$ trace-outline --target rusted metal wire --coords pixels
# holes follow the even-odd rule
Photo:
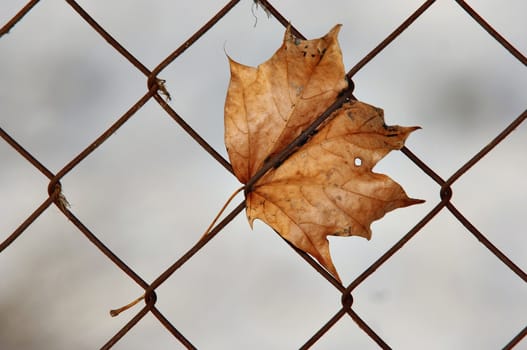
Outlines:
[[[114,335],[101,348],[110,349],[149,313],[153,314],[161,324],[187,349],[196,349],[189,339],[176,328],[156,306],[157,297],[155,290],[160,286],[226,227],[245,207],[244,200],[222,220],[206,235],[180,257],[151,283],[145,281],[98,238],[67,206],[62,191],[60,180],[84,160],[130,119],[151,99],[157,101],[170,117],[209,154],[231,174],[232,166],[192,128],[165,100],[158,92],[167,94],[159,74],[220,21],[232,9],[238,4],[239,0],[230,1],[199,29],[151,71],[114,38],[85,11],[76,1],[66,0],[72,9],[111,46],[146,77],[146,93],[106,130],[55,174],[50,171],[8,133],[0,128],[0,137],[19,154],[49,179],[48,196],[0,245],[0,254],[17,240],[34,221],[54,203],[89,241],[145,291],[144,299],[145,305]],[[527,283],[527,274],[489,240],[451,202],[453,195],[452,185],[527,119],[527,111],[525,111],[446,180],[441,177],[424,161],[418,158],[410,149],[403,147],[402,151],[418,168],[438,185],[440,202],[421,219],[405,235],[348,285],[343,286],[311,257],[283,240],[340,292],[342,306],[300,349],[308,349],[347,314],[380,348],[387,349],[391,348],[382,337],[362,319],[353,307],[353,291],[395,255],[441,211],[447,210],[481,243],[523,281]],[[322,122],[346,101],[354,99],[352,77],[414,23],[436,1],[427,0],[391,33],[350,69],[347,75],[349,87],[314,123],[279,153],[266,162],[263,166],[246,185],[246,193],[267,172],[280,164],[308,139]],[[520,62],[527,66],[527,58],[520,52],[464,1],[457,0],[458,4],[499,43]],[[305,38],[298,29],[292,26],[289,20],[268,1],[261,0],[257,3],[263,7],[285,27],[289,26],[296,37]],[[0,28],[0,38],[11,30],[39,1],[31,1]],[[504,349],[511,349],[527,335],[527,326],[504,345]]]
[[[10,30],[39,2],[39,0],[33,0],[28,2],[25,6],[4,25],[0,28],[0,38],[4,35],[9,33]]]
[[[464,1],[460,0],[455,1],[480,25],[497,41],[514,56],[518,60],[525,65],[527,65],[527,57],[519,51],[502,36],[474,10]]]
[[[348,73],[348,77],[351,78],[362,68],[384,49],[402,33],[433,4],[436,0],[428,0],[422,5],[411,15],[397,28],[390,34],[369,53],[354,66]]]

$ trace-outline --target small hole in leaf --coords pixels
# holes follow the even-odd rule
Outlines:
[[[355,157],[354,162],[355,166],[360,167],[362,164],[362,159],[358,157]]]

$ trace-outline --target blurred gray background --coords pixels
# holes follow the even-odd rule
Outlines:
[[[355,97],[384,109],[387,124],[420,125],[423,129],[411,135],[406,146],[446,179],[526,109],[527,70],[453,1],[439,1],[355,77]],[[206,227],[239,183],[203,150],[152,100],[101,146],[60,181],[73,213],[99,238],[146,281],[152,281],[197,241]],[[42,1],[0,41],[0,126],[55,174],[132,106],[146,91],[146,78],[103,40],[64,1]],[[252,232],[243,213],[157,290],[159,310],[199,349],[297,349],[336,313],[340,306],[340,294],[260,221]],[[399,252],[354,292],[354,309],[389,344],[397,349],[499,349],[527,324],[527,285],[486,249],[445,209]],[[0,255],[0,349],[92,349],[100,347],[139,310],[139,306],[113,319],[107,313],[140,295],[143,291],[89,242],[53,205]],[[223,104],[230,76],[225,51],[241,64],[256,65],[268,59],[280,45],[285,28],[248,0],[241,2],[209,32],[160,74],[173,98],[169,104],[223,156]],[[527,201],[527,127],[525,123],[453,185],[453,204],[522,270],[527,268],[525,213]],[[226,1],[97,1],[79,1],[87,12],[150,70],[182,43],[224,5]],[[421,1],[297,1],[274,1],[276,8],[309,39],[324,35],[336,22],[344,24],[339,37],[346,69],[350,69],[419,6]],[[427,203],[395,211],[373,225],[373,238],[330,238],[335,263],[345,283],[353,280],[406,233],[439,202],[439,187],[399,151],[383,159],[375,170],[389,175],[402,185],[411,197],[426,199]],[[47,198],[47,179],[6,143],[0,140],[0,240],[4,239]],[[527,2],[481,0],[468,2],[522,53],[527,52]],[[116,345],[115,349],[153,349],[184,348],[149,314]],[[377,349],[376,345],[346,316],[312,347],[316,349]],[[23,1],[3,0],[0,9],[2,26],[24,5]],[[516,348],[527,349],[526,339]]]

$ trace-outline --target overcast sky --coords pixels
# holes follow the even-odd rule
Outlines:
[[[525,110],[527,85],[526,67],[514,58],[454,2],[437,2],[391,45],[354,76],[356,98],[384,109],[387,124],[419,125],[423,128],[410,136],[407,146],[445,180]],[[198,145],[152,99],[102,145],[60,181],[72,211],[105,244],[145,280],[150,283],[197,241],[228,196],[241,184]],[[57,173],[146,93],[146,77],[112,48],[64,1],[42,1],[6,35],[0,38],[0,126],[52,172]],[[199,349],[293,349],[301,346],[340,309],[340,293],[308,265],[261,221],[251,230],[243,212],[201,251],[157,289],[157,307]],[[527,324],[527,285],[490,253],[445,209],[387,263],[354,291],[354,309],[388,344],[397,349],[501,349]],[[139,306],[113,319],[107,312],[141,295],[142,289],[94,247],[53,205],[0,255],[0,349],[93,349],[102,346],[139,310]],[[171,107],[224,157],[223,130],[223,105],[230,75],[225,52],[240,63],[254,66],[267,60],[280,45],[285,28],[250,1],[242,1],[216,26],[160,74],[172,96]],[[527,248],[524,218],[527,205],[527,127],[525,123],[453,185],[453,204],[495,245],[523,270],[527,269]],[[224,6],[224,1],[120,1],[79,1],[86,11],[145,66],[151,70]],[[421,1],[298,1],[274,1],[280,12],[308,38],[322,37],[335,23],[343,23],[339,38],[347,71],[357,63],[420,5]],[[427,203],[397,210],[372,225],[373,238],[329,238],[335,264],[345,284],[350,282],[394,244],[439,202],[439,187],[400,152],[392,152],[375,169],[397,180],[411,197],[425,199]],[[4,142],[0,141],[0,241],[6,238],[46,199],[49,180]],[[472,6],[525,56],[527,49],[527,1],[472,1]],[[116,349],[166,349],[184,347],[149,314],[116,345]],[[347,315],[312,347],[318,349],[378,348]],[[24,5],[22,1],[3,1],[0,16],[2,25]],[[230,208],[243,200],[241,194]]]

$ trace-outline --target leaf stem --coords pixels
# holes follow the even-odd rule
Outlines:
[[[114,317],[118,316],[121,312],[125,311],[134,306],[146,297],[144,293],[143,295],[126,305],[121,307],[117,309],[110,310],[110,314],[113,318]]]
[[[216,216],[207,228],[202,236],[198,242],[202,241],[211,231],[213,227],[225,210],[230,203],[238,193],[245,189],[245,185],[244,185],[233,192],[227,200]],[[145,299],[146,292],[139,297],[131,302],[119,308],[110,310],[110,316],[115,317],[121,313],[131,308],[140,302],[140,301]]]
[[[245,185],[244,185],[233,192],[227,200],[216,216],[207,228],[202,236],[200,240],[207,236],[212,229],[215,224],[223,213],[227,207],[237,194],[241,192],[241,191],[245,189]]]

